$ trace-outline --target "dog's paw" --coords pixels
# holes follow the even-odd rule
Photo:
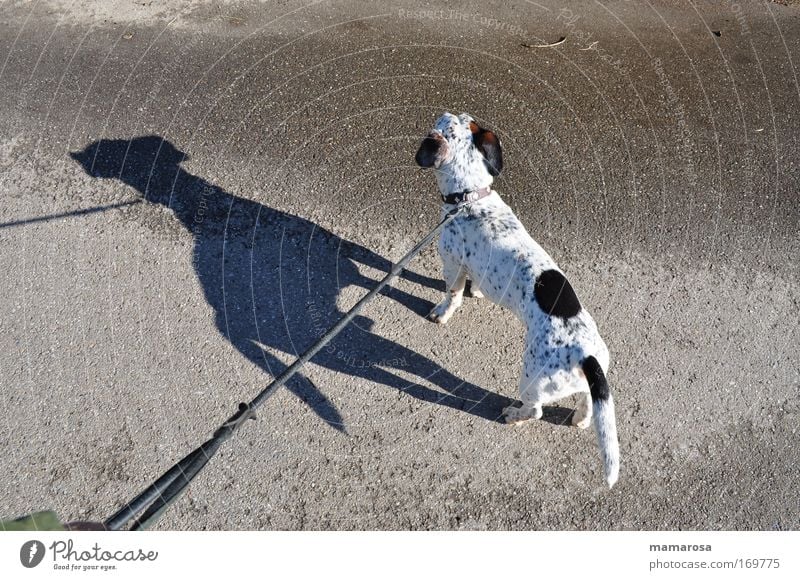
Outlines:
[[[523,406],[521,407],[511,405],[504,408],[502,413],[506,423],[513,425],[519,424],[534,418],[540,418],[542,414],[541,408],[532,408]]]
[[[469,294],[471,298],[485,298],[485,297],[478,287],[476,289],[473,285],[472,289]]]
[[[484,295],[478,287],[469,279],[465,287],[464,296],[471,298],[484,298]]]
[[[507,424],[518,424],[533,419],[539,419],[542,417],[543,413],[541,406],[523,405],[520,407],[511,405],[503,409],[503,415]]]
[[[451,317],[455,309],[450,306],[449,300],[445,300],[433,308],[427,316],[426,318],[434,323],[445,324]]]
[[[581,429],[586,429],[591,423],[591,415],[582,417],[579,417],[576,412],[572,417],[572,425],[573,425]]]

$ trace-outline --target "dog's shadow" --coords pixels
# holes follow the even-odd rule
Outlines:
[[[337,306],[338,292],[349,286],[372,288],[377,283],[360,272],[357,263],[387,273],[392,263],[371,251],[335,235],[308,220],[229,193],[180,167],[186,155],[160,136],[145,136],[127,140],[100,140],[70,155],[92,177],[119,179],[139,192],[147,201],[167,206],[194,237],[193,265],[208,304],[214,309],[216,328],[242,355],[274,377],[287,367],[273,354],[276,350],[292,358],[302,353],[345,314]],[[392,387],[418,399],[462,410],[487,420],[500,421],[501,409],[513,401],[464,381],[425,356],[370,331],[372,320],[359,316],[336,339],[312,359],[315,364],[368,381]],[[325,394],[306,377],[298,374],[286,386],[328,424],[344,432],[343,417]],[[433,305],[429,302],[392,287],[382,293],[423,316]],[[412,282],[442,290],[442,282],[406,270],[402,275]],[[399,369],[420,380],[411,382],[395,374]],[[421,381],[437,386],[441,391],[422,385]]]

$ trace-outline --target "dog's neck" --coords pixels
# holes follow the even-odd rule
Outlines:
[[[486,187],[475,190],[463,190],[465,191],[451,193],[447,195],[441,194],[443,203],[449,205],[454,205],[464,203],[472,203],[490,195],[492,191],[490,187]]]
[[[455,194],[467,192],[476,192],[491,188],[493,178],[486,168],[483,157],[473,148],[462,151],[454,152],[451,158],[441,165],[436,172],[438,187],[443,198]]]

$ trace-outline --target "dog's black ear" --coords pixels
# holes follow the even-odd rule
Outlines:
[[[473,142],[484,157],[489,173],[493,176],[498,176],[501,172],[503,168],[502,148],[499,140],[493,131],[481,128],[473,120],[470,124],[470,128],[472,132]]]
[[[438,168],[444,160],[448,152],[447,142],[441,134],[433,131],[431,134],[424,138],[415,156],[415,160],[418,165],[424,168],[428,168],[433,167]]]

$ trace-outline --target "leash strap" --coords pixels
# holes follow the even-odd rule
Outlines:
[[[438,225],[409,251],[374,288],[358,301],[336,324],[249,403],[240,403],[237,412],[218,428],[211,438],[175,464],[156,481],[104,522],[106,530],[119,530],[134,519],[139,512],[145,511],[130,527],[131,531],[147,529],[172,505],[219,449],[247,420],[256,418],[255,411],[329,342],[347,326],[363,307],[403,270],[406,265],[449,223],[468,206],[468,202],[462,202],[448,212]]]

